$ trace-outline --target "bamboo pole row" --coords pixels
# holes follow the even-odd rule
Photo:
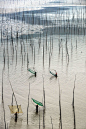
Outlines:
[[[68,44],[67,46],[68,42],[68,37],[66,32],[65,31],[66,28],[66,30],[69,29],[70,31],[70,27],[73,28],[74,28],[74,34],[75,36],[76,28],[75,28],[76,26],[74,25],[72,25],[72,24],[69,19],[67,12],[66,10],[66,17],[68,17],[67,22],[64,18],[64,14],[63,16],[61,12],[62,20],[61,22],[59,19],[59,25],[56,23],[56,27],[58,25],[57,29],[55,30],[59,30],[59,37],[60,39],[60,34],[62,27],[61,27],[63,23],[64,21],[64,27],[65,27],[64,31],[65,33],[66,35],[66,51],[67,65],[69,64],[69,55],[70,57],[68,50]],[[25,50],[23,51],[23,50],[23,46],[25,49],[25,45],[23,37],[22,38],[23,43],[20,42],[21,46],[22,61],[22,65],[24,64],[25,58],[26,57]],[[75,22],[77,20],[79,22],[84,22],[85,20],[85,19],[84,11],[82,15],[82,8],[81,11],[82,21],[80,21],[80,19],[78,17],[78,10],[77,13],[77,19],[75,19],[74,13],[73,11],[73,15],[72,22]],[[11,25],[11,33],[12,49],[12,53],[14,59],[14,47],[13,34],[13,30]],[[17,50],[19,38],[19,34],[17,30],[16,32],[16,39],[17,43],[16,52],[16,66],[17,64],[17,51],[19,50]],[[49,20],[49,24],[47,20],[48,20],[47,15],[46,16],[47,29],[46,34],[46,51],[47,49],[47,41],[48,41],[47,39],[48,27],[50,23],[50,22]],[[61,50],[60,49],[62,48],[62,62],[63,60],[63,49],[61,46],[62,43],[59,40],[59,55]],[[49,69],[50,67],[50,61],[51,45],[51,35],[50,37],[50,46],[49,61]],[[26,18],[25,17],[25,13],[23,9],[22,20],[23,18],[22,22],[23,24],[23,20],[24,22]],[[18,21],[19,19],[19,15],[17,15],[16,9],[15,11],[14,16],[14,20],[16,16],[17,18]],[[73,50],[72,39],[72,28],[71,31],[71,50]],[[7,54],[8,52],[8,39],[9,41],[8,36],[8,30],[7,33]],[[43,46],[43,67],[44,65],[44,44]],[[32,14],[32,19],[33,19],[32,21],[34,21],[35,18],[35,16],[33,12]],[[35,63],[35,46],[34,48],[34,65]],[[9,53],[8,55],[8,70],[9,68]],[[2,33],[3,33],[1,28],[1,43],[2,41]],[[6,17],[9,15],[5,13],[7,12],[3,13]],[[52,30],[56,31],[53,29],[54,26],[52,22]],[[85,27],[83,23],[83,26],[84,33],[85,31]],[[5,65],[5,60],[6,60],[4,55],[4,67]],[[78,36],[79,34],[79,28],[81,28],[77,26],[78,29]],[[53,37],[52,39],[52,49],[53,47]],[[77,48],[77,38],[76,40],[76,50]],[[59,12],[58,12],[60,16],[60,6],[59,8]],[[33,54],[33,46],[32,48],[32,56]],[[43,20],[43,26],[45,22]],[[11,15],[8,16],[11,18]],[[52,35],[54,32],[51,32]],[[34,22],[33,22],[33,26],[34,24]],[[3,15],[2,18],[3,20]],[[74,27],[73,27],[71,26],[75,26]],[[22,30],[21,33],[22,35]],[[26,39],[27,41],[27,36]],[[24,52],[24,56],[23,53],[23,52]],[[54,21],[56,22],[56,20]],[[60,25],[61,23],[61,26]],[[44,36],[44,33],[43,34]]]
[[[7,44],[7,48],[6,47],[4,44],[3,56],[4,62],[4,67],[5,69],[6,59],[6,49],[8,49],[7,50],[8,58],[8,70],[9,68],[9,44],[8,45],[9,40],[8,35],[8,30],[7,32],[7,40],[6,38]],[[71,34],[71,47],[73,50],[72,38],[72,34],[73,32],[71,31],[74,31],[74,36],[75,34],[76,30],[79,36],[80,30],[80,28],[77,24],[77,31],[75,26],[74,24],[74,28],[73,26],[74,30],[70,29],[70,25],[72,28],[72,24],[68,22],[67,26],[64,27],[64,31],[68,30],[67,29],[68,24],[70,24],[69,28],[68,29],[70,30]],[[23,66],[24,63],[22,62],[25,62],[25,55],[23,55],[23,51],[25,54],[25,44],[24,42],[20,42],[21,46],[22,63]],[[60,89],[60,85],[59,87],[59,101],[60,117],[61,129],[62,129],[62,120],[61,105],[61,100]],[[14,42],[13,37],[12,26],[11,28],[11,38],[12,52],[13,58],[14,56]],[[69,63],[68,43],[68,35],[66,32],[66,55]],[[53,37],[52,40],[52,46],[51,43],[51,35],[50,37],[50,46],[49,51],[50,49],[49,56],[49,67],[50,69],[51,54],[52,50],[51,49],[51,45],[53,49]],[[73,104],[74,120],[74,127],[75,125],[75,115],[74,100],[74,94],[75,86],[73,89],[73,101],[72,106]],[[35,64],[35,56],[36,58],[35,51],[35,47],[34,45],[34,49],[32,45],[32,58],[33,56],[34,55],[34,66]],[[43,43],[43,67],[44,65],[44,52],[45,54],[44,47],[45,49],[44,41]],[[24,22],[25,25],[25,14],[23,10],[22,24]],[[16,35],[17,46],[18,48],[18,43],[19,39],[18,35],[18,31],[17,30]],[[35,21],[34,20],[35,15],[34,17],[34,13],[32,13],[32,22],[33,26]],[[48,35],[46,32],[46,51],[47,49]],[[61,51],[61,46],[62,42],[59,42],[59,55]],[[3,77],[2,79],[2,103],[3,101]],[[62,28],[60,26],[56,29],[59,29],[59,39],[60,37],[61,30]],[[2,44],[3,40],[2,34],[3,32],[1,28],[1,42]],[[17,63],[17,53],[18,51],[16,47],[16,49],[16,65]],[[27,125],[28,123],[28,105],[27,107]],[[45,90],[43,89],[44,101],[45,99]],[[43,114],[43,125],[45,128],[44,121],[44,111]],[[85,27],[83,24],[83,28],[84,34],[85,36]],[[28,59],[29,61],[28,56],[28,51],[27,54],[27,65],[28,63]],[[78,42],[76,37],[76,50],[77,48],[77,42]],[[63,57],[63,46],[62,48],[62,59]],[[15,12],[14,19],[16,19],[16,14]],[[74,23],[74,14],[72,20]],[[77,21],[81,22],[80,21],[77,16]],[[46,19],[47,26],[48,26],[48,22],[50,24]],[[44,26],[45,22],[45,21],[42,21]],[[14,93],[13,89],[12,89],[13,93],[12,98],[14,94],[15,97]],[[24,37],[22,37],[22,41],[24,41],[24,39],[23,39]],[[84,20],[84,14],[83,16],[83,22]],[[12,86],[10,82],[11,88],[13,87]],[[28,101],[29,99],[29,94],[28,96]],[[45,106],[45,101],[44,103],[44,108]],[[40,41],[41,41],[41,36],[40,37]],[[39,49],[40,47],[40,43],[39,44]],[[60,9],[59,12],[60,14]],[[39,118],[40,120],[40,115]],[[41,35],[41,33],[39,34]],[[81,13],[82,15],[82,12]],[[53,27],[53,24],[52,25]],[[34,54],[33,53],[34,51]],[[28,68],[28,65],[27,66]],[[40,126],[39,127],[40,129]]]

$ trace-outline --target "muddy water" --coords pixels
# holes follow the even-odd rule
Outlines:
[[[52,128],[51,120],[51,116],[52,118],[53,128],[59,128],[59,120],[60,116],[59,105],[59,85],[60,83],[61,98],[62,120],[62,128],[65,129],[65,128],[70,129],[74,128],[74,120],[72,104],[73,96],[73,90],[75,77],[76,75],[75,88],[75,112],[76,128],[78,129],[83,127],[84,129],[86,126],[85,121],[86,117],[85,112],[85,107],[86,103],[85,101],[86,95],[85,91],[86,77],[86,55],[85,51],[86,45],[85,40],[85,36],[76,36],[72,36],[73,43],[72,46],[73,48],[71,50],[71,37],[70,35],[68,39],[69,61],[67,59],[65,46],[65,37],[64,35],[60,37],[60,38],[64,39],[62,42],[62,46],[59,54],[59,50],[58,41],[59,36],[53,35],[53,48],[51,47],[50,49],[50,44],[47,44],[47,50],[45,44],[44,47],[44,65],[43,62],[43,42],[45,42],[45,37],[41,40],[40,49],[38,43],[38,38],[33,39],[35,48],[35,63],[34,60],[34,49],[32,55],[32,49],[29,43],[29,41],[25,42],[25,40],[24,39],[25,47],[25,53],[23,50],[22,55],[20,49],[21,47],[19,43],[18,47],[17,56],[17,61],[16,58],[16,53],[14,53],[14,58],[12,54],[13,53],[9,53],[9,69],[8,67],[7,58],[6,60],[5,67],[3,71],[3,76],[4,98],[5,118],[9,129],[15,129],[19,128],[23,129],[24,128],[28,128],[32,129],[39,128],[39,112],[40,114],[40,128],[43,128],[43,107],[39,107],[40,110],[37,115],[35,112],[35,106],[31,99],[32,98],[34,98],[39,101],[42,102],[44,101],[43,96],[43,78],[44,78],[45,100],[46,109],[45,110],[44,117],[45,129]],[[11,86],[12,85],[17,101],[17,103],[21,105],[23,113],[19,115],[17,124],[14,121],[14,116],[10,114],[10,111],[8,105],[10,105],[12,101],[12,91]],[[27,69],[27,58],[26,53],[28,48],[28,56],[29,60],[28,67],[33,68],[34,66],[37,73],[37,77],[36,77],[30,73]],[[4,128],[4,122],[3,107],[1,102],[0,107],[0,116],[1,116],[0,120],[0,124],[1,128]],[[56,78],[49,73],[49,69],[53,71],[53,69],[57,71],[58,77]],[[29,115],[28,122],[28,127],[27,124],[27,108],[28,102],[29,86],[30,88],[29,102],[28,117]],[[1,69],[3,68],[2,49],[1,50]],[[50,69],[49,66],[49,53],[51,50]],[[77,50],[75,46],[76,41],[76,37],[77,37],[77,41],[78,43]],[[2,85],[2,75],[1,73],[0,79],[1,84],[0,85]],[[11,51],[11,48],[9,44],[9,51]],[[48,36],[48,41],[50,37],[51,36]],[[62,52],[62,48],[63,46],[63,55]],[[16,104],[14,99],[13,103]],[[10,86],[9,80],[11,82]],[[24,57],[25,54],[25,59]]]
[[[59,90],[60,90],[61,111],[62,129],[74,129],[72,128],[80,129],[86,129],[86,122],[85,124],[86,117],[85,113],[86,107],[85,108],[86,102],[85,100],[86,96],[86,87],[85,89],[86,81],[86,38],[85,33],[86,35],[85,22],[85,8],[81,9],[79,6],[76,11],[75,7],[71,9],[67,10],[67,6],[63,10],[66,10],[62,13],[62,8],[57,14],[51,12],[46,8],[48,12],[47,15],[43,12],[40,16],[40,26],[37,21],[39,13],[34,17],[36,21],[32,26],[31,21],[27,22],[27,18],[24,24],[21,20],[22,18],[17,19],[9,18],[9,15],[1,17],[0,21],[2,29],[3,35],[4,35],[2,40],[0,40],[0,100],[0,129],[5,129],[5,121],[6,123],[6,127],[10,129],[41,129],[45,126],[45,129],[60,129],[61,127],[60,121]],[[15,123],[14,116],[10,112],[8,105],[12,105],[12,96],[13,90],[17,99],[17,104],[21,105],[22,110],[24,114],[19,114],[17,123]],[[43,112],[43,107],[39,107],[38,115],[36,113],[36,109],[35,104],[32,102],[31,97],[43,103],[44,105],[43,86],[45,91],[45,112]],[[31,73],[27,70],[28,68],[35,69],[37,73],[36,77]],[[75,118],[74,113],[72,105],[73,99],[73,90],[75,84],[74,96]],[[57,71],[57,78],[50,74],[50,70],[54,72]],[[28,93],[29,95],[28,122],[27,126],[27,113],[28,97]],[[3,92],[4,106],[2,103],[2,84],[3,86]],[[44,24],[46,19],[45,19],[46,15],[48,19],[48,25]],[[13,104],[16,105],[15,97],[13,99]],[[18,14],[17,12],[16,16],[22,16],[22,13]],[[19,35],[18,40],[16,37],[17,31]],[[13,37],[13,42],[9,37],[11,37],[11,33]],[[7,31],[9,40],[5,36],[7,35]],[[56,17],[56,21],[52,20]],[[21,32],[22,27],[24,30]],[[68,24],[68,18],[70,23]],[[75,26],[75,32],[73,31]],[[12,30],[10,29],[12,25]]]

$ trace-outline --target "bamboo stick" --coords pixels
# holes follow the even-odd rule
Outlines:
[[[29,106],[29,102],[30,90],[30,82],[29,85],[29,89],[28,100],[27,111],[27,126],[28,124],[28,112]]]
[[[39,129],[40,129],[40,106],[39,108]]]
[[[2,72],[2,104],[4,102],[3,99],[3,69]]]

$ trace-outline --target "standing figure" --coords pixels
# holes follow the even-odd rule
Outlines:
[[[57,78],[57,71],[55,75]]]
[[[38,113],[38,103],[36,106],[36,113]]]
[[[17,122],[17,111],[15,114],[15,122]]]
[[[35,73],[35,78],[36,76],[36,71]]]

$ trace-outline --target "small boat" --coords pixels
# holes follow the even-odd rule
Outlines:
[[[34,101],[33,102],[40,106],[42,106],[44,105],[40,102],[32,98],[30,98]]]
[[[8,105],[8,106],[10,110],[11,114],[15,114],[17,111],[18,115],[19,113],[23,113],[21,107],[21,105]]]
[[[58,72],[54,73],[50,71],[50,72],[53,76],[57,77],[57,73]]]
[[[36,78],[36,71],[32,70],[30,68],[27,70],[35,75]]]
[[[12,114],[16,115],[15,116],[15,122],[17,122],[18,115],[19,113],[23,113],[21,107],[21,105],[8,105],[11,113]]]

